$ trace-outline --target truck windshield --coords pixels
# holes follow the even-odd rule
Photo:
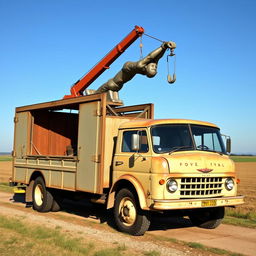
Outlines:
[[[222,140],[219,129],[211,127],[197,125],[183,124],[169,124],[165,125],[158,125],[151,128],[153,147],[154,152],[161,154],[162,153],[171,153],[176,151],[189,150],[199,150],[217,152],[221,153],[225,153],[225,149]]]
[[[152,127],[151,131],[153,144],[153,148],[156,153],[165,153],[179,150],[183,150],[194,149],[194,145],[193,144],[192,139],[188,125],[160,125]]]
[[[219,129],[211,127],[192,125],[191,124],[191,129],[195,144],[196,149],[198,150],[213,151],[215,152],[226,153],[220,133]]]

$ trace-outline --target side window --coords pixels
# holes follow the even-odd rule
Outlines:
[[[140,148],[139,152],[141,153],[145,153],[148,152],[148,143],[147,138],[146,131],[143,131],[134,130],[130,131],[125,131],[123,134],[122,148],[122,152],[136,152],[132,150],[132,135],[135,134],[139,134],[140,136]]]

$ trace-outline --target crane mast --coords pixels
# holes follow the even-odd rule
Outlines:
[[[135,28],[118,44],[100,61],[83,77],[72,86],[70,90],[71,95],[66,95],[65,94],[64,99],[77,97],[82,96],[83,96],[83,91],[92,83],[107,69],[108,69],[111,64],[138,38],[144,33],[144,29],[143,28],[139,26],[135,26]]]

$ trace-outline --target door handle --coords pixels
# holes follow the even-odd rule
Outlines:
[[[122,161],[116,161],[115,164],[115,166],[119,166],[125,163]]]

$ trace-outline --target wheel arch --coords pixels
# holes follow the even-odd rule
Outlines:
[[[46,185],[46,181],[45,178],[43,174],[40,170],[35,170],[31,175],[29,180],[29,184],[33,179],[34,181],[37,177],[41,176],[43,179]]]
[[[116,194],[119,190],[123,188],[127,188],[135,193],[135,195],[137,198],[141,209],[146,210],[148,210],[149,209],[147,205],[146,197],[142,186],[136,178],[130,175],[122,175],[113,185],[109,193],[107,203],[107,209],[113,208],[116,195]]]

